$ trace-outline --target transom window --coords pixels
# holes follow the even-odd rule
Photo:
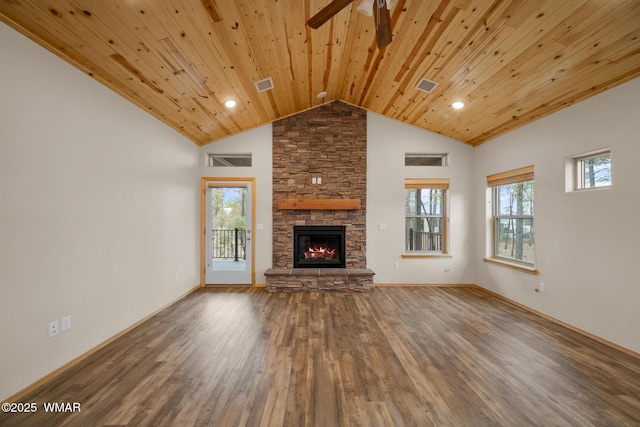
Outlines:
[[[432,253],[447,254],[446,222],[448,179],[406,179],[405,184],[405,253]]]
[[[207,166],[212,167],[252,167],[252,153],[246,153],[221,154],[209,153],[207,156]]]
[[[522,264],[533,267],[535,260],[534,231],[534,191],[533,166],[529,167],[494,175],[488,177],[488,183],[492,190],[494,241],[494,258]]]
[[[448,154],[433,154],[411,153],[405,153],[405,166],[448,166]]]

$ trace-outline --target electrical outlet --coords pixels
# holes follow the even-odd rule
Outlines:
[[[539,283],[539,292],[542,293],[546,293],[546,284],[544,283]]]
[[[322,179],[321,177],[317,177],[317,184],[322,184]]]
[[[384,224],[378,224],[378,230],[381,231],[385,231],[386,229],[386,225]]]
[[[48,334],[49,338],[56,336],[59,332],[59,323],[57,319],[56,321],[49,323],[48,328]]]
[[[394,262],[394,269],[399,269],[400,265],[399,267],[399,262]]]
[[[174,276],[174,280],[177,281],[179,280],[179,272],[176,271]]]
[[[62,318],[61,327],[61,331],[65,331],[71,328],[71,317],[72,316],[68,315]]]
[[[316,177],[312,177],[312,184],[317,184],[317,179]]]

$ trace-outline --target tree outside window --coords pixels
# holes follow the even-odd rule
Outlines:
[[[535,264],[534,225],[534,173],[533,166],[513,170],[493,175],[487,177],[488,184],[492,189],[493,221],[494,234],[493,239],[494,252],[493,257],[507,261],[524,264],[531,267]]]
[[[446,194],[448,187],[448,179],[423,179],[419,180],[405,180],[405,253],[418,253],[423,252],[446,253]]]
[[[245,259],[246,239],[246,219],[247,189],[242,187],[238,188],[210,188],[211,196],[211,226],[212,236],[211,240],[213,257],[222,259],[239,257]]]
[[[584,189],[611,186],[612,182],[611,175],[611,153],[609,151],[590,156],[578,158],[577,163],[578,180],[577,181],[578,189]]]
[[[494,187],[495,212],[495,226],[496,230],[495,241],[495,256],[501,258],[533,265],[535,261],[534,250],[534,227],[533,180],[511,184],[502,185]]]

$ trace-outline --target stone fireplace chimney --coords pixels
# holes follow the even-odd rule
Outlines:
[[[273,126],[273,268],[293,268],[293,225],[346,225],[346,268],[366,268],[366,111],[340,102],[334,102],[278,121]],[[355,211],[347,210],[280,210],[278,201],[286,199],[360,199],[360,209]]]
[[[366,165],[367,143],[366,110],[340,102],[333,102],[277,121],[273,125],[273,269],[293,269],[293,226],[345,226],[345,269],[366,270]],[[352,200],[359,201],[359,208],[350,210],[330,209],[280,209],[280,201],[302,199]]]

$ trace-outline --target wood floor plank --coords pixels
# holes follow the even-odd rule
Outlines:
[[[361,427],[384,426],[640,426],[640,360],[477,290],[461,288],[391,287],[377,289],[372,293],[270,293],[254,288],[216,288],[196,291],[21,399],[38,404],[36,414],[0,413],[0,426],[97,426],[101,425],[158,426],[193,425],[212,426]],[[45,412],[43,402],[79,402],[81,413]]]

